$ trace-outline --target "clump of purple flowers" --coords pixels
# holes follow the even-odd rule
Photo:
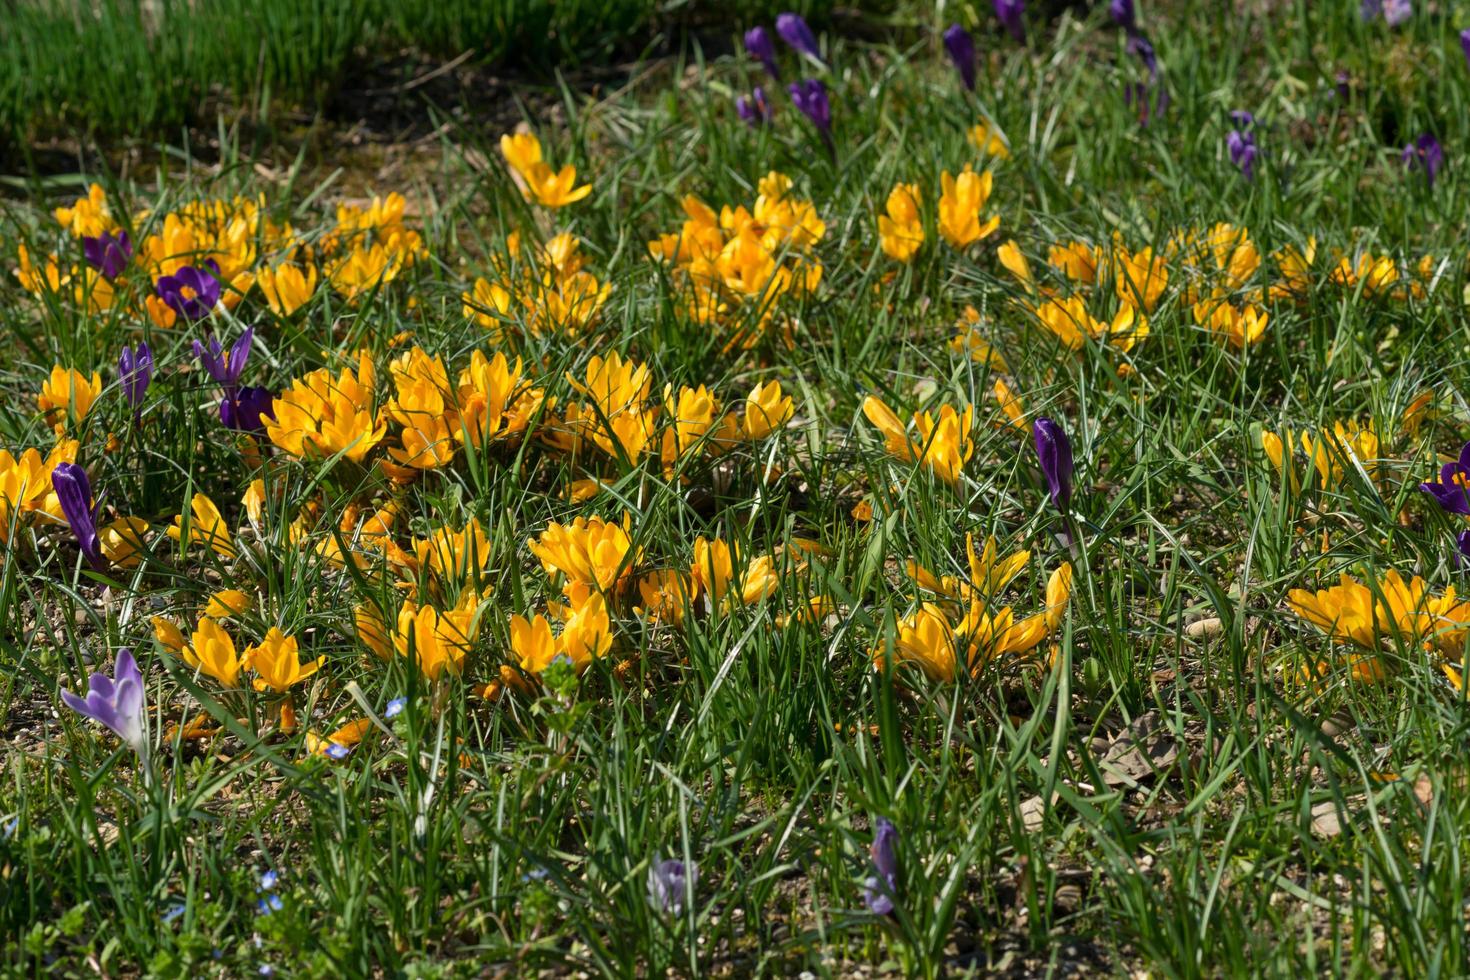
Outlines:
[[[698,883],[698,868],[694,862],[687,863],[676,859],[654,860],[649,872],[647,882],[648,900],[651,907],[661,913],[679,915],[683,913],[686,896],[692,893]]]
[[[155,285],[158,295],[177,315],[186,320],[196,321],[206,318],[219,302],[221,291],[220,283],[209,270],[192,266],[184,266],[173,274],[160,277]]]
[[[870,848],[871,863],[876,873],[865,880],[863,888],[863,901],[871,913],[884,916],[892,914],[898,885],[897,831],[893,823],[886,818],[880,816],[875,823],[873,841]]]
[[[1470,515],[1470,442],[1466,442],[1457,459],[1442,465],[1439,482],[1424,482],[1420,484],[1420,490],[1433,496],[1445,512],[1461,515]]]
[[[756,128],[770,121],[772,117],[772,110],[763,87],[756,85],[750,96],[741,96],[736,99],[736,107],[737,113],[751,128]]]
[[[1249,181],[1254,179],[1256,161],[1260,152],[1254,136],[1255,118],[1250,112],[1238,110],[1231,113],[1231,119],[1236,127],[1227,134],[1226,141],[1227,151],[1232,162]]]
[[[125,230],[115,234],[108,232],[98,236],[87,236],[82,239],[84,259],[91,266],[99,271],[109,281],[114,280],[127,266],[131,259],[133,252],[129,236]]]
[[[1423,169],[1428,186],[1432,187],[1439,172],[1443,168],[1444,158],[1443,148],[1435,136],[1426,131],[1403,148],[1400,161],[1408,170]]]
[[[1024,20],[1025,5],[1024,0],[993,0],[994,11],[1003,25],[1017,43],[1025,43],[1026,35]]]
[[[834,152],[831,134],[831,108],[826,89],[821,80],[815,78],[793,83],[789,86],[789,93],[795,106],[812,121],[830,152]]]
[[[120,380],[126,400],[133,410],[135,423],[140,420],[141,406],[153,375],[154,362],[150,349],[146,342],[140,342],[135,350],[126,346],[119,357],[118,368]]]

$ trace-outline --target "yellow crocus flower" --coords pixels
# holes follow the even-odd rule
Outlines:
[[[982,223],[979,215],[990,197],[993,180],[990,170],[978,175],[967,165],[957,178],[946,171],[941,174],[942,193],[939,204],[938,225],[941,234],[952,247],[962,249],[982,240],[999,229],[1000,220],[997,215]]]
[[[745,438],[751,440],[762,439],[788,422],[794,414],[794,404],[791,396],[784,396],[779,381],[772,381],[763,385],[758,383],[747,397],[744,408],[742,432]]]
[[[234,642],[226,631],[214,620],[206,616],[200,619],[187,647],[182,648],[182,656],[186,663],[212,677],[226,688],[238,687],[238,675],[243,665],[236,653]]]
[[[184,535],[184,518],[182,514],[174,518],[173,526],[168,529],[168,536],[185,548],[195,541],[200,541],[226,559],[233,559],[237,554],[230,532],[217,507],[207,495],[201,492],[194,494],[191,500],[191,515],[187,540]]]
[[[561,573],[571,583],[576,583],[600,591],[617,590],[621,588],[632,568],[641,559],[641,549],[633,548],[631,540],[631,516],[626,514],[621,525],[595,516],[588,518],[579,517],[566,526],[552,521],[539,537],[528,540],[528,547],[541,562],[547,574]]]
[[[259,645],[252,645],[245,650],[243,663],[258,675],[253,684],[257,691],[271,690],[277,693],[283,693],[318,671],[324,662],[324,657],[303,663],[299,660],[298,643],[295,638],[285,636],[279,628],[272,627]]]
[[[920,210],[921,195],[918,185],[899,183],[891,190],[885,205],[885,214],[877,217],[881,248],[886,255],[900,262],[910,262],[924,242],[925,236]]]
[[[304,269],[295,265],[262,266],[257,273],[257,280],[271,310],[279,316],[290,316],[310,299],[315,290],[319,278],[316,264],[306,263]]]
[[[37,398],[38,408],[58,432],[63,429],[65,420],[69,418],[74,423],[80,423],[86,416],[101,391],[102,385],[100,374],[94,371],[90,379],[75,369],[66,369],[58,365],[53,367]]]

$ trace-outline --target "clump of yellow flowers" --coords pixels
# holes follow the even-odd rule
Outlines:
[[[791,178],[774,170],[759,181],[757,197],[751,208],[723,206],[718,213],[692,194],[682,200],[686,218],[680,231],[663,234],[648,244],[650,254],[673,269],[673,282],[687,314],[697,322],[741,326],[730,340],[730,346],[754,346],[772,322],[783,297],[799,298],[816,291],[824,269],[813,248],[827,232],[812,203],[793,194]]]

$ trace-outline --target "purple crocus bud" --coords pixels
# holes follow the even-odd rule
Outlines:
[[[1443,165],[1443,149],[1438,140],[1431,133],[1423,133],[1415,140],[1406,146],[1401,155],[1401,161],[1406,168],[1412,169],[1418,166],[1423,168],[1428,184],[1432,187],[1436,177]]]
[[[145,691],[142,675],[129,648],[122,648],[118,652],[112,678],[99,671],[90,675],[88,692],[85,698],[69,691],[60,691],[62,701],[76,713],[101,724],[113,731],[146,763],[148,744],[145,728]]]
[[[1383,0],[1383,13],[1386,23],[1391,27],[1396,27],[1402,24],[1413,16],[1412,0]]]
[[[1232,130],[1226,135],[1227,150],[1233,164],[1237,166],[1248,180],[1254,180],[1254,166],[1259,150],[1251,133],[1239,130]]]
[[[696,864],[673,859],[654,862],[649,871],[647,883],[648,900],[651,907],[661,913],[683,914],[685,899],[697,887],[698,869]]]
[[[1120,27],[1131,34],[1137,31],[1135,10],[1133,0],[1110,0],[1109,7],[1109,14],[1112,20]]]
[[[161,299],[181,317],[187,320],[199,320],[207,317],[219,301],[221,289],[220,284],[213,274],[202,268],[184,265],[172,275],[161,276],[156,283],[156,290]]]
[[[107,567],[100,548],[89,480],[85,470],[74,463],[63,462],[57,464],[52,472],[52,484],[62,511],[80,547],[81,552],[95,571],[102,572]]]
[[[1070,502],[1074,464],[1072,449],[1066,433],[1058,423],[1046,417],[1035,419],[1033,427],[1034,444],[1053,505],[1061,512],[1066,513]]]
[[[1024,15],[1025,5],[1024,0],[994,0],[994,9],[999,19],[1017,43],[1024,43],[1026,37],[1024,21]]]
[[[776,31],[788,45],[799,52],[824,63],[814,34],[804,18],[795,13],[787,12],[778,16],[776,22]]]
[[[876,915],[890,915],[894,910],[894,899],[898,885],[897,830],[887,818],[879,817],[875,823],[873,841],[870,848],[870,854],[873,866],[878,874],[867,877],[863,889],[863,900],[869,911]]]
[[[773,114],[772,109],[762,86],[754,86],[751,97],[742,96],[736,99],[737,114],[753,128],[757,128],[771,120]]]
[[[82,239],[84,258],[87,263],[98,270],[109,281],[115,279],[127,266],[132,256],[132,248],[127,231],[121,231],[115,235],[111,233],[105,233],[99,236],[87,236]]]
[[[1464,530],[1459,533],[1456,538],[1457,551],[1455,556],[1457,567],[1463,567],[1470,558],[1470,530]]]
[[[1126,46],[1126,52],[1140,59],[1150,74],[1150,81],[1157,81],[1158,73],[1158,61],[1154,46],[1141,33],[1130,36]]]
[[[1229,113],[1229,118],[1236,127],[1243,130],[1251,127],[1255,125],[1256,119],[1251,112],[1244,110],[1234,110]]]
[[[1442,466],[1439,482],[1425,482],[1420,484],[1419,489],[1433,496],[1444,511],[1461,515],[1470,515],[1470,441],[1462,447],[1459,458]]]
[[[1351,74],[1345,69],[1339,69],[1335,75],[1335,91],[1338,98],[1344,101],[1349,100],[1351,93]]]
[[[126,346],[120,355],[118,364],[119,376],[125,397],[134,412],[135,421],[139,416],[145,394],[150,384],[153,373],[153,360],[150,349],[146,342],[140,342],[136,350]]]
[[[763,26],[757,26],[746,31],[744,35],[744,45],[747,53],[762,63],[769,74],[774,78],[779,78],[779,73],[776,65],[774,43],[768,30]]]
[[[274,394],[266,388],[246,386],[227,392],[220,406],[220,421],[228,428],[248,432],[263,431],[265,419],[274,420],[273,407]]]
[[[824,84],[818,79],[808,79],[793,83],[789,87],[789,92],[795,106],[812,121],[825,139],[830,141],[831,117],[830,104]]]
[[[943,40],[948,53],[956,68],[966,89],[973,91],[976,85],[976,51],[973,37],[958,23],[952,25],[943,33]]]
[[[1365,22],[1373,20],[1383,12],[1383,0],[1361,0],[1360,7],[1360,19]]]
[[[1461,31],[1459,37],[1462,50],[1468,66],[1470,63],[1470,27]]]
[[[253,344],[253,327],[247,327],[227,352],[223,351],[218,341],[211,334],[207,348],[198,340],[193,341],[193,352],[211,377],[219,384],[227,388],[233,388],[237,386]]]

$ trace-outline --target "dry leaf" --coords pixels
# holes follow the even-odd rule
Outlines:
[[[1131,786],[1166,769],[1176,761],[1179,753],[1178,743],[1170,734],[1158,732],[1160,717],[1158,712],[1152,710],[1140,716],[1113,742],[1099,763],[1106,783],[1110,785],[1126,784]]]

